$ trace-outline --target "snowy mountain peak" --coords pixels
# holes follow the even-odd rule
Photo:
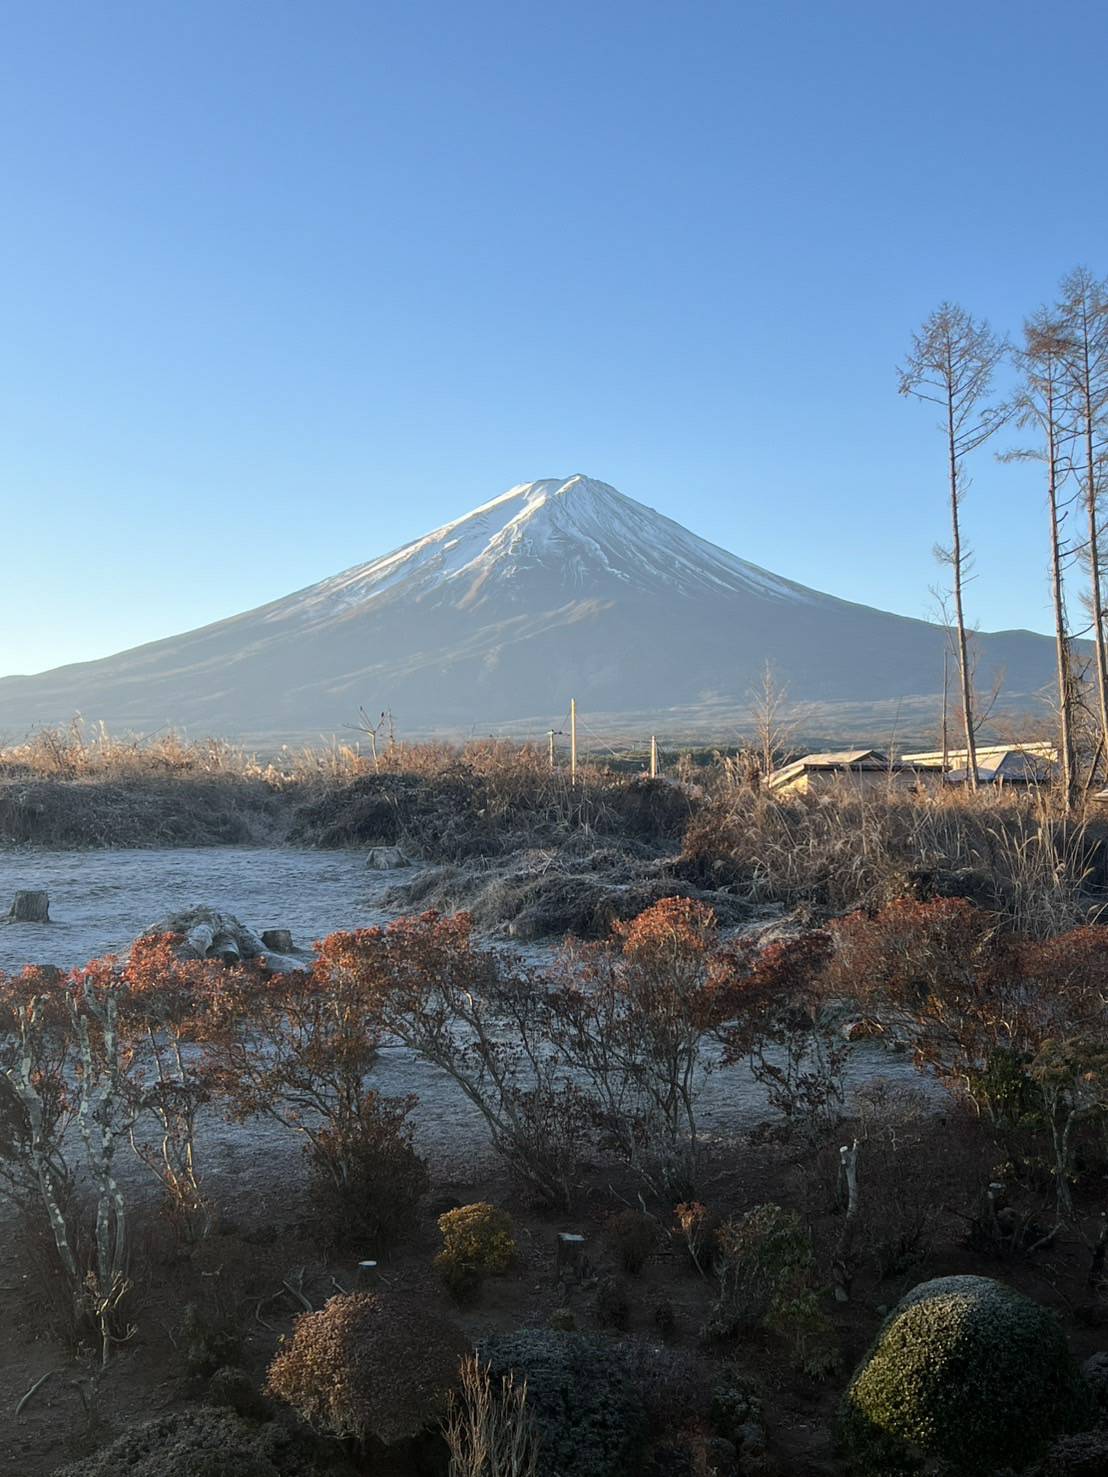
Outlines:
[[[807,603],[821,599],[815,593],[734,556],[604,482],[579,473],[566,479],[548,478],[517,485],[469,513],[376,560],[355,567],[292,598],[297,608],[321,615],[399,596],[441,600],[469,609],[498,593],[514,599],[525,576],[530,599],[538,587],[554,599],[611,598],[632,589],[697,597],[710,593],[753,593],[776,600]],[[291,602],[283,602],[273,619],[287,618]]]

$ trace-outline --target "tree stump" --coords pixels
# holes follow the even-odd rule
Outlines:
[[[582,1234],[570,1233],[558,1233],[556,1247],[556,1274],[559,1281],[570,1282],[580,1282],[584,1277],[587,1265],[585,1255],[586,1238]]]
[[[47,892],[27,890],[16,893],[8,918],[12,922],[46,923],[50,921],[49,914],[49,901]]]
[[[264,946],[277,954],[288,955],[293,952],[293,941],[291,932],[286,929],[269,929],[262,932],[261,939]]]

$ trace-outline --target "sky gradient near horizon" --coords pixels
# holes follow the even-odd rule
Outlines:
[[[934,615],[932,545],[946,536],[943,449],[931,409],[897,397],[895,369],[918,322],[945,297],[1013,332],[1077,262],[1108,275],[1108,216],[1097,66],[1108,32],[1102,4],[938,0],[922,10],[875,0],[791,3],[450,0],[168,0],[164,3],[10,0],[0,11],[0,153],[5,201],[0,338],[1,675],[89,659],[231,615],[378,555],[526,480],[582,472],[610,483],[741,556],[820,590],[915,617]],[[1048,628],[1043,501],[1034,467],[998,466],[987,449],[975,462],[965,524],[978,556],[967,609],[982,628]]]

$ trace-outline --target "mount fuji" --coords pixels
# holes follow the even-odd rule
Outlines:
[[[170,725],[193,734],[221,734],[255,742],[310,739],[355,722],[359,710],[391,710],[401,733],[537,732],[557,723],[572,697],[610,731],[649,724],[645,732],[721,734],[740,717],[769,660],[794,701],[821,715],[815,727],[872,739],[900,711],[933,727],[947,635],[941,627],[821,594],[738,558],[607,485],[580,475],[521,484],[414,542],[277,601],[194,631],[94,661],[0,680],[0,733],[12,738],[79,713],[116,731],[148,732]],[[1020,629],[977,636],[978,680],[984,687],[1003,671],[1006,710],[1032,709],[1053,675],[1053,642]]]

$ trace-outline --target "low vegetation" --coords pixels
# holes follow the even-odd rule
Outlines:
[[[693,1477],[946,1469],[1003,1477],[1095,1472],[1108,1436],[1104,1402],[1075,1362],[1108,1348],[1104,1180],[1108,1170],[1108,932],[1099,923],[1102,851],[1097,825],[1055,820],[1043,800],[831,796],[773,801],[720,762],[665,779],[586,771],[571,788],[541,754],[493,744],[350,754],[332,767],[255,771],[238,755],[203,783],[260,786],[284,829],[316,844],[388,845],[483,881],[486,918],[424,907],[381,927],[331,933],[301,969],[273,977],[258,963],[185,959],[175,933],[137,940],[127,958],[0,977],[0,1197],[13,1251],[11,1342],[32,1328],[51,1360],[10,1376],[17,1426],[63,1419],[44,1400],[70,1401],[68,1446],[25,1466],[36,1477],[67,1461],[70,1474],[374,1473],[386,1477]],[[523,959],[493,935],[547,904],[520,884],[596,879],[585,935]],[[126,756],[38,756],[70,769],[4,781],[107,792]],[[435,1127],[465,1111],[474,1123],[463,1155],[436,1148]],[[190,786],[187,747],[157,783]],[[410,869],[413,897],[431,872]]]

